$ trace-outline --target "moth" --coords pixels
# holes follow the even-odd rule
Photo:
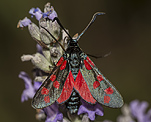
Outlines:
[[[79,39],[90,26],[94,21],[97,15],[101,15],[105,13],[101,12],[98,12],[96,13],[95,13],[92,19],[88,25],[76,39],[73,39],[64,28],[60,22],[58,18],[54,18],[53,22],[54,21],[56,20],[62,29],[66,32],[69,37],[68,45],[66,51],[64,48],[64,53],[61,57],[52,71],[47,78],[43,83],[36,93],[33,99],[32,103],[32,107],[37,108],[35,109],[42,108],[52,105],[55,101],[59,104],[66,104],[66,106],[71,114],[76,113],[78,110],[80,103],[80,99],[84,100],[88,103],[93,105],[94,104],[99,103],[106,106],[113,108],[120,108],[123,104],[123,99],[119,92],[116,89],[109,81],[99,70],[93,62],[88,56],[87,54],[83,52],[81,48],[79,47],[78,42]],[[57,39],[55,39],[51,33],[44,28],[54,39],[58,42]]]

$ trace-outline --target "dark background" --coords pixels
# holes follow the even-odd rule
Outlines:
[[[123,96],[123,97],[126,104],[135,99],[148,101],[151,105],[151,99],[150,95],[151,91],[151,53],[151,1],[149,0],[75,0],[53,0],[49,1],[43,0],[14,0],[10,1],[6,0],[0,2],[0,51],[0,78],[1,82],[0,89],[0,121],[7,122],[36,122],[35,117],[35,110],[30,106],[30,101],[23,103],[20,102],[22,92],[24,88],[24,82],[18,78],[19,71],[25,71],[32,77],[31,69],[33,65],[29,62],[21,62],[20,56],[24,54],[34,54],[36,51],[36,42],[31,37],[26,27],[22,30],[16,28],[19,19],[23,19],[26,15],[30,19],[28,12],[32,7],[39,7],[42,11],[44,6],[47,2],[51,2],[57,12],[59,17],[65,28],[69,29],[72,37],[76,32],[80,33],[85,28],[94,13],[101,10],[107,14],[105,15],[97,17],[95,22],[82,37],[79,43],[84,52],[95,55],[105,54],[111,51],[111,55],[105,58],[99,59],[91,58],[107,78],[113,83]],[[110,119],[111,120],[116,121],[116,117],[120,114],[120,109],[115,109],[105,108],[105,117],[98,117],[98,120]],[[35,19],[31,19],[35,22]]]

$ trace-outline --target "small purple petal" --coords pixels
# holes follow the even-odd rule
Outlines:
[[[49,13],[50,12],[45,12],[47,13],[43,13],[43,18],[47,18]]]
[[[90,120],[93,120],[91,121],[95,120],[95,114],[100,115],[98,116],[103,116],[104,115],[103,111],[103,107],[99,104],[98,103],[94,105],[92,105],[88,103],[83,100],[81,100],[82,104],[79,109],[78,111],[78,115],[85,113],[87,113]]]
[[[57,14],[55,10],[51,11],[53,12],[47,17],[52,20],[56,17],[57,17]]]
[[[41,12],[40,8],[37,7],[34,11],[36,13],[37,12],[42,13],[42,10]]]
[[[32,8],[29,10],[29,14],[34,15],[35,15],[36,12],[41,13],[43,12],[38,8]]]
[[[32,84],[32,81],[30,77],[29,79],[29,76],[24,72],[20,72],[19,77],[20,78],[24,80],[25,85],[25,89],[22,94],[21,97],[21,102],[27,101],[29,97],[31,100],[35,94],[35,90]]]
[[[43,48],[38,44],[36,45],[37,51],[38,52],[41,54],[44,54],[42,52]]]
[[[36,11],[35,16],[38,21],[41,19],[42,15],[41,13],[37,12]]]
[[[43,110],[47,116],[47,117],[45,122],[55,122],[63,120],[63,114],[59,112],[57,103],[56,103],[52,104],[52,105],[45,108],[43,108]]]
[[[55,122],[62,121],[63,120],[63,116],[62,113],[59,113],[55,116],[50,118],[46,117],[48,118],[44,121],[47,122]]]
[[[18,26],[20,27],[24,27],[28,26],[31,22],[31,20],[26,17],[24,19],[19,21]]]
[[[33,16],[35,16],[38,21],[41,19],[42,15],[42,13],[40,9],[38,8],[33,8],[31,9],[30,9],[29,13]]]
[[[151,108],[147,113],[145,117],[145,122],[151,122]]]
[[[35,8],[32,8],[29,10],[29,14],[34,15],[35,13],[34,14]]]
[[[44,13],[43,14],[43,18],[47,18],[47,17],[52,20],[56,17],[57,17],[57,14],[53,7],[51,5],[51,7],[50,11],[48,11]]]
[[[144,101],[142,102],[137,101],[139,100],[135,100],[130,103],[131,112],[134,118],[135,117],[138,121],[139,122],[146,122],[145,119],[145,113],[147,106],[148,108],[148,103]]]
[[[31,79],[26,72],[21,71],[18,77],[24,80],[26,90],[27,89],[30,87],[31,87],[32,83],[31,85],[32,80]]]
[[[36,92],[40,87],[42,84],[42,82],[38,82],[34,81],[34,88]]]

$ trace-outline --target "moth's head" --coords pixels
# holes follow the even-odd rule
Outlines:
[[[73,44],[74,43],[77,43],[78,42],[77,39],[72,39]]]
[[[76,46],[78,43],[77,39],[73,39],[68,41],[68,45],[72,46]]]
[[[78,43],[78,38],[77,40],[78,36],[78,33],[76,34],[71,38],[73,39],[68,38],[68,43]]]

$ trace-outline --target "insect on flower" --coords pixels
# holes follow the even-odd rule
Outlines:
[[[97,15],[102,15],[105,13],[101,12],[96,12],[98,13],[95,13],[92,19],[88,25],[82,32],[80,35],[75,38],[72,38],[69,34],[64,28],[57,17],[54,18],[52,22],[57,21],[61,28],[65,31],[69,38],[68,43],[67,49],[64,49],[63,47],[58,41],[48,30],[41,26],[44,29],[49,33],[56,42],[58,42],[64,51],[64,53],[61,57],[52,71],[47,78],[43,83],[35,95],[32,102],[32,106],[35,108],[43,108],[53,104],[55,101],[59,104],[63,104],[65,103],[67,108],[68,108],[70,113],[72,114],[77,112],[80,105],[80,98],[81,98],[88,103],[93,105],[97,103],[97,102],[106,106],[114,108],[118,108],[122,106],[123,104],[123,99],[119,92],[116,89],[103,75],[98,69],[88,56],[88,55],[84,53],[80,47],[79,48],[78,41],[79,39],[95,20]]]

